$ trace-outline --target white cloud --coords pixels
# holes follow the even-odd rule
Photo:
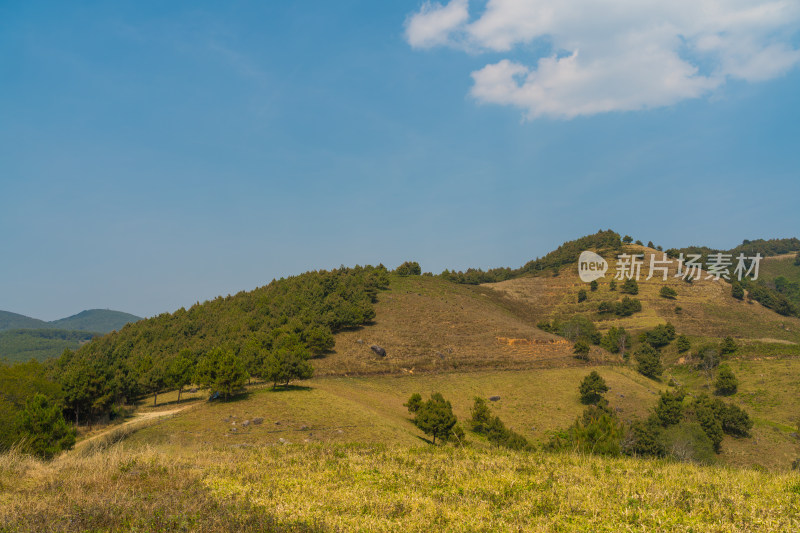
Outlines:
[[[473,51],[513,53],[517,59],[507,58],[472,72],[474,83],[470,93],[480,102],[517,106],[530,118],[545,116],[564,118],[614,111],[626,111],[665,106],[708,94],[729,80],[763,81],[779,76],[800,64],[800,51],[793,44],[800,27],[800,1],[788,0],[488,0],[471,20],[467,0],[452,0],[445,5],[427,3],[408,19],[406,27],[408,41],[415,49],[448,46]],[[518,60],[535,41],[549,44],[553,50],[549,56]]]
[[[414,47],[425,48],[448,43],[451,33],[467,22],[469,18],[468,7],[468,0],[452,0],[445,6],[438,3],[434,4],[427,2],[422,6],[419,12],[408,18],[406,25],[406,36],[409,43]]]

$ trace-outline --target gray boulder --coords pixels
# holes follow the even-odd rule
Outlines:
[[[378,355],[382,357],[386,357],[386,353],[385,349],[380,346],[376,345],[371,345],[370,347],[373,352]]]

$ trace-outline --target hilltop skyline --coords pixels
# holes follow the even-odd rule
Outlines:
[[[76,6],[53,2],[6,3],[0,9],[0,226],[6,238],[0,266],[0,309],[51,320],[85,309],[117,309],[147,317],[309,270],[368,263],[393,267],[410,258],[427,271],[521,265],[566,241],[607,228],[670,248],[696,244],[731,249],[744,239],[797,237],[800,155],[799,8],[771,1],[698,19],[691,3],[673,3],[669,9],[644,7],[626,16],[611,8],[600,18],[579,1],[568,2],[569,13],[555,10],[546,25],[540,13],[516,13],[502,0],[486,3],[455,0],[445,4],[349,2],[275,6],[246,1],[229,7],[207,2],[150,6],[135,2]],[[671,79],[677,84],[657,95],[651,88]],[[603,93],[614,103],[602,106],[593,95]],[[736,47],[720,36],[738,36]]]

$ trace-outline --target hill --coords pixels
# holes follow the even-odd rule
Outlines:
[[[128,313],[118,311],[99,309],[93,309],[91,310],[85,310],[75,315],[49,322],[50,326],[57,329],[87,331],[105,333],[121,329],[127,324],[139,321],[142,318]]]
[[[66,349],[75,350],[99,334],[90,332],[82,331],[54,329],[13,329],[0,332],[0,359],[4,359],[10,362],[23,361],[34,359],[41,361],[59,356]]]
[[[47,322],[19,314],[6,311],[0,311],[0,331],[12,329],[28,328],[35,329],[50,327]]]
[[[0,360],[4,359],[11,362],[35,359],[42,361],[59,356],[66,349],[76,350],[94,337],[120,329],[127,324],[139,321],[141,318],[131,314],[118,311],[95,309],[85,311],[69,317],[47,322],[15,313],[0,311]]]

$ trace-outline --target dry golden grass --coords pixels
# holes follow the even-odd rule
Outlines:
[[[196,447],[183,453],[154,446],[130,451],[121,445],[90,456],[67,455],[48,465],[11,455],[0,459],[0,531],[11,531],[419,531],[791,531],[800,528],[800,478],[795,474],[769,474],[754,470],[703,467],[659,461],[592,457],[570,454],[523,453],[465,448],[306,444],[302,445],[239,447]]]

